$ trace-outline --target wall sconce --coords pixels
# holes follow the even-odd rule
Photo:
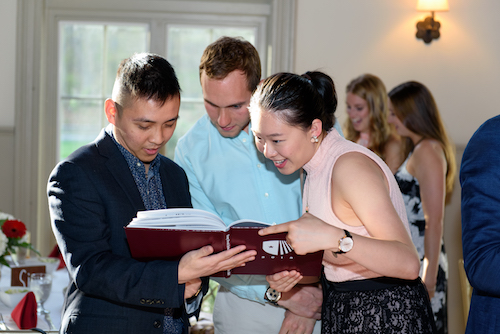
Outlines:
[[[430,11],[432,15],[427,17],[426,17],[424,21],[419,21],[416,26],[417,30],[416,37],[423,40],[428,45],[432,40],[440,37],[439,29],[441,24],[437,21],[435,21],[434,16],[434,11],[448,11],[449,9],[448,0],[418,0],[417,7],[417,11]]]

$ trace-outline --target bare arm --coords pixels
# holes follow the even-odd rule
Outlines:
[[[283,321],[279,334],[312,334],[316,323],[316,319],[312,318],[303,317],[295,314],[288,309],[285,313],[285,318]]]
[[[445,187],[446,179],[446,160],[442,148],[438,142],[430,140],[423,140],[415,149],[413,154],[408,161],[408,171],[415,176],[419,183],[421,200],[426,223],[424,241],[424,247],[423,280],[428,290],[431,297],[434,295],[438,269],[440,249],[443,232],[443,225],[445,201],[446,192]]]
[[[354,226],[364,225],[372,237],[366,237],[353,234],[354,246],[352,250],[339,256],[345,256],[365,267],[381,275],[405,279],[414,279],[418,277],[420,262],[415,248],[409,235],[395,209],[390,198],[387,181],[381,169],[370,159],[358,153],[348,153],[339,158],[334,168],[332,176],[332,206],[335,213],[344,223]],[[288,232],[287,240],[299,255],[321,250],[332,251],[338,251],[338,240],[344,236],[344,231],[325,222],[310,214],[306,213],[298,220],[270,227],[260,231],[261,235],[283,232]]]
[[[351,251],[343,255],[358,263],[368,269],[385,276],[407,279],[414,279],[418,276],[420,265],[417,253],[410,236],[403,224],[391,200],[387,180],[379,166],[369,158],[358,153],[348,153],[339,158],[332,174],[332,207],[337,216],[346,224],[355,226],[363,224],[372,237],[353,235],[354,247]],[[332,234],[334,243],[333,250],[336,250],[338,241],[344,235],[344,231],[337,229],[336,234]]]

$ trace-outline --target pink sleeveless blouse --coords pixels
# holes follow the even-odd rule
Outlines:
[[[352,226],[344,224],[334,213],[331,206],[331,176],[333,167],[340,156],[350,152],[359,152],[367,156],[377,163],[385,175],[389,185],[390,197],[394,206],[408,233],[410,234],[405,205],[397,183],[392,173],[382,159],[368,149],[345,139],[333,128],[323,140],[312,159],[303,167],[307,174],[303,195],[303,211],[308,205],[309,213],[338,228],[345,229],[354,234],[371,237],[364,226]],[[357,280],[379,277],[380,275],[342,256],[334,257],[331,251],[325,251],[323,261],[326,277],[329,281],[338,282]]]

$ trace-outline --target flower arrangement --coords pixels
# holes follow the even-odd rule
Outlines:
[[[25,225],[22,221],[16,219],[12,216],[8,214],[0,212],[0,265],[10,266],[10,265],[6,258],[7,255],[11,255],[16,253],[16,249],[21,248],[26,248],[32,250],[38,254],[39,254],[37,250],[33,248],[32,244],[28,242],[27,237],[27,229]]]

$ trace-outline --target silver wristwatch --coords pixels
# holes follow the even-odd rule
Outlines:
[[[335,252],[332,253],[336,254],[341,254],[346,253],[352,249],[353,247],[353,241],[352,236],[349,231],[345,230],[344,229],[345,235],[345,236],[340,239],[339,240],[339,251]]]
[[[280,300],[282,295],[281,292],[278,291],[270,287],[266,290],[265,294],[264,299],[271,303],[272,304],[277,306],[278,305],[278,301]]]

